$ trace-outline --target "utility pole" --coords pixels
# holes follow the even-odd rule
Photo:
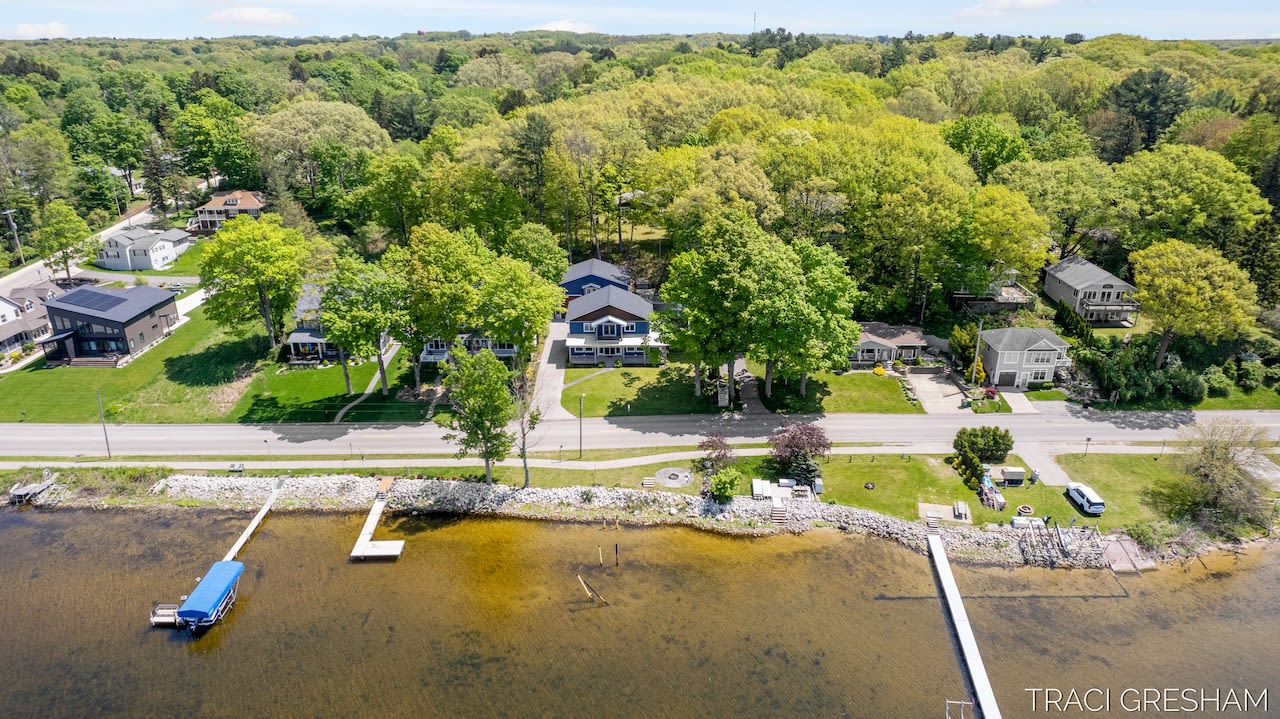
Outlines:
[[[0,213],[5,215],[8,221],[13,237],[15,245],[19,255],[20,264],[25,264],[25,259],[22,246],[20,241],[16,224],[13,216],[16,210],[12,209],[6,209]]]
[[[103,409],[101,393],[100,388],[97,392],[97,398],[100,420],[104,436],[104,441],[108,455],[108,459],[112,459],[112,452],[110,447]]]
[[[586,394],[580,394],[579,411],[579,459],[582,459],[583,455],[583,402]]]
[[[975,345],[975,355],[972,364],[970,384],[976,384],[976,373],[978,361],[980,356],[981,340],[981,335],[985,316],[979,318],[980,319],[978,327],[977,338]]]

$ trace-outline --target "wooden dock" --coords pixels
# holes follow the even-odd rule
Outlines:
[[[936,529],[931,528],[927,535],[930,556],[944,593],[944,597],[955,633],[959,641],[966,670],[974,691],[976,708],[979,716],[989,719],[1000,719],[1001,715],[965,609],[946,554],[942,538]]]
[[[236,542],[224,557],[222,561],[232,561],[248,541],[267,515],[275,502],[283,485],[283,480],[278,480],[274,489],[266,502]]]
[[[387,495],[394,481],[394,478],[384,478],[380,481],[373,505],[350,555],[350,559],[386,558],[398,558],[403,551],[404,540],[373,540],[373,535],[387,502]]]

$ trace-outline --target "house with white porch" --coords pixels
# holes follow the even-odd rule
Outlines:
[[[650,317],[654,311],[652,303],[629,291],[610,285],[579,297],[569,302],[566,317],[569,327],[566,343],[569,364],[621,363],[625,365],[640,365],[650,363],[649,349],[664,354],[666,347],[650,326]]]
[[[878,363],[888,363],[899,359],[905,362],[913,361],[927,350],[927,342],[920,327],[902,325],[897,326],[879,322],[863,322],[858,344],[850,355],[851,368],[865,368]]]
[[[118,271],[161,270],[169,268],[183,252],[190,247],[191,237],[186,231],[171,229],[159,234],[143,228],[131,228],[106,238],[95,260],[95,264],[105,269]]]
[[[1120,279],[1111,273],[1079,256],[1071,256],[1053,265],[1046,270],[1044,290],[1051,298],[1072,308],[1091,324],[1121,326],[1131,326],[1135,324],[1140,305],[1131,295],[1138,289],[1133,285]]]

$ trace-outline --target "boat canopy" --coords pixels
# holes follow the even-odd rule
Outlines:
[[[244,563],[236,561],[220,561],[214,563],[194,590],[184,602],[178,610],[178,616],[188,622],[199,624],[208,623],[217,618],[219,608],[227,597],[234,589],[237,582],[244,570]]]

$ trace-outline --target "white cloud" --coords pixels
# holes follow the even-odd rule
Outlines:
[[[267,25],[291,25],[299,22],[298,17],[290,13],[261,7],[233,7],[210,14],[205,18],[211,21],[236,24]]]
[[[49,38],[68,37],[69,33],[66,25],[59,22],[51,22],[42,24],[32,23],[19,23],[9,36],[14,39],[30,39]]]
[[[1062,0],[981,0],[975,5],[964,9],[957,13],[957,17],[997,17],[1017,13],[1021,11],[1038,9],[1058,4]]]
[[[536,30],[559,31],[578,33],[588,33],[596,31],[594,27],[588,23],[564,19],[549,22],[535,28]]]

